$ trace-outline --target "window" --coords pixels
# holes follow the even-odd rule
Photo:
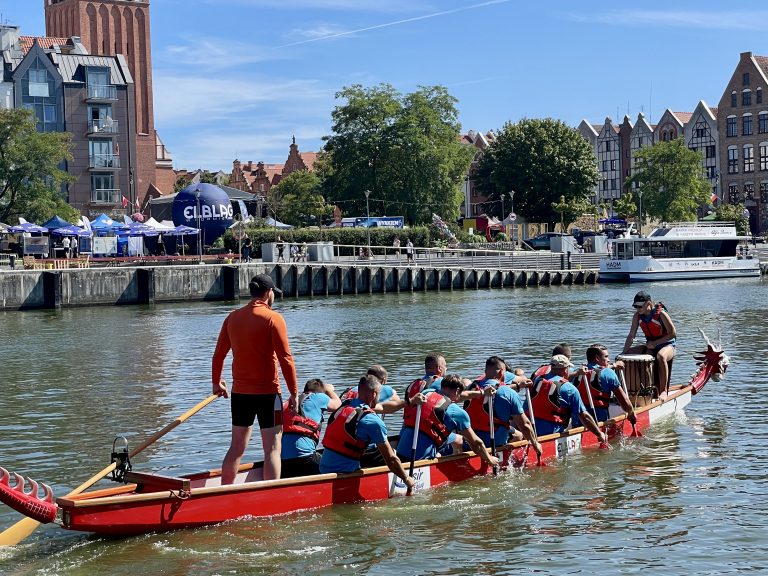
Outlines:
[[[730,204],[738,204],[738,194],[739,192],[737,184],[729,184],[728,188],[729,200]]]
[[[617,170],[617,159],[616,161],[615,159],[610,161],[610,166],[611,170]]]
[[[756,100],[755,100],[757,104],[761,104],[763,102],[762,95],[762,88],[757,88],[756,93]]]
[[[754,183],[750,182],[744,184],[744,189],[745,199],[747,199],[754,200],[754,191],[755,193]]]
[[[44,69],[29,69],[29,97],[49,97],[49,87],[47,79],[47,71]]]
[[[605,159],[602,163],[602,171],[607,171],[608,169],[608,161],[606,160]]]
[[[93,139],[89,141],[90,167],[104,168],[117,167],[118,165],[119,157],[113,154],[113,146],[111,140]]]
[[[737,105],[737,94],[734,90],[731,94],[731,107],[736,107]]]
[[[48,123],[56,123],[56,106],[48,104],[44,104],[43,107],[43,122]]]
[[[742,119],[743,126],[742,129],[742,135],[752,135],[752,114],[745,114]]]
[[[746,72],[742,74],[742,83],[744,86],[748,86],[750,83],[750,74],[747,72]]]
[[[716,172],[716,167],[714,166],[707,166],[706,169],[706,174],[708,179],[712,179],[716,178],[717,173]]]
[[[616,180],[615,178],[611,180],[611,188],[612,190],[616,190],[617,188],[617,178]]]
[[[768,182],[761,182],[760,185],[760,194],[761,202],[764,204],[768,204]]]
[[[716,156],[716,146],[714,145],[709,145],[707,146],[706,147],[706,158],[715,158]]]
[[[744,172],[754,172],[754,152],[753,147],[750,143],[750,145],[744,145],[743,149],[744,159]]]
[[[768,170],[768,142],[762,142],[759,146],[759,162],[760,170],[764,171]]]
[[[728,174],[738,173],[738,152],[737,147],[733,146],[728,148]]]
[[[91,175],[91,202],[98,203],[118,203],[119,190],[114,190],[114,176],[111,174],[101,173],[95,173]]]
[[[637,139],[637,148],[642,148],[643,146],[643,137],[641,134]]]
[[[744,90],[742,93],[742,106],[750,106],[751,104],[751,91],[749,90]]]
[[[605,144],[605,150],[606,152],[610,152],[611,150],[611,143],[610,141],[606,141]]]
[[[758,116],[758,133],[768,133],[768,112],[760,112]]]
[[[729,116],[727,119],[727,137],[737,136],[737,132],[736,117],[734,116]]]
[[[696,128],[695,131],[695,137],[698,138],[704,138],[706,135],[706,129],[704,128]]]

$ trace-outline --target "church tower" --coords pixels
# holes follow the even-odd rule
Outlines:
[[[133,77],[135,92],[135,125],[137,152],[137,173],[134,177],[138,199],[143,206],[149,187],[157,183],[158,168],[169,168],[168,156],[156,134],[154,125],[149,0],[44,0],[45,6],[46,36],[63,37],[79,36],[82,43],[91,54],[113,56],[119,54],[123,56]]]

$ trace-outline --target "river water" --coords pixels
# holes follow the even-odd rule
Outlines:
[[[591,450],[551,466],[452,484],[411,497],[361,505],[347,505],[267,519],[245,519],[202,529],[110,540],[43,526],[17,547],[0,549],[0,574],[27,575],[134,574],[428,574],[697,574],[768,573],[764,514],[768,511],[768,428],[761,396],[768,372],[766,285],[759,280],[656,284],[646,287],[669,307],[680,337],[672,381],[685,382],[693,371],[692,353],[703,349],[698,326],[714,337],[719,327],[732,363],[725,381],[709,384],[682,416],[659,423],[643,438],[616,443],[610,451]],[[237,304],[220,302],[165,305],[0,313],[0,356],[4,394],[0,403],[0,465],[51,484],[60,496],[108,464],[113,436],[124,433],[135,446],[209,394],[210,355],[223,317]],[[634,285],[600,285],[283,300],[275,305],[286,316],[300,382],[315,376],[342,386],[354,383],[370,363],[381,363],[390,370],[390,382],[399,388],[421,374],[424,354],[434,349],[445,353],[450,371],[473,377],[481,371],[486,357],[495,353],[528,371],[546,360],[554,343],[570,341],[577,359],[595,340],[605,343],[612,354],[621,348],[629,326]],[[175,475],[219,466],[229,440],[228,401],[218,400],[137,457],[133,468]],[[0,504],[0,531],[21,517]],[[258,442],[249,449],[250,459],[259,456]],[[390,431],[400,427],[390,418]]]

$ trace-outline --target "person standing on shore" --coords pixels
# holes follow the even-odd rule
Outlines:
[[[414,247],[410,239],[406,237],[406,250],[407,264],[409,264],[413,263],[414,259]]]
[[[278,366],[281,370],[290,394],[287,406],[296,412],[298,389],[296,373],[287,335],[287,327],[283,316],[271,309],[275,292],[282,294],[268,274],[258,274],[250,280],[249,287],[252,299],[247,305],[229,314],[223,323],[212,359],[212,393],[226,397],[231,396],[221,376],[226,355],[232,350],[232,383],[231,400],[232,430],[231,444],[222,464],[222,484],[234,483],[238,466],[251,438],[254,421],[258,419],[264,453],[263,479],[279,479],[281,470],[282,403]]]

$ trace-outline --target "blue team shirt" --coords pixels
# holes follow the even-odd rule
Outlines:
[[[569,410],[571,417],[571,427],[575,428],[581,426],[579,415],[586,410],[578,390],[572,383],[566,381],[560,386],[559,397],[560,406]],[[537,435],[541,436],[553,433],[559,433],[565,430],[565,426],[555,424],[551,422],[535,417],[535,422]],[[556,382],[563,380],[561,376],[554,376],[549,373],[542,378]]]
[[[388,385],[382,385],[379,397],[379,401],[380,403],[388,401],[394,394],[394,388]],[[350,389],[353,391],[358,392],[358,387],[356,386]]]
[[[504,422],[510,422],[515,416],[524,414],[524,407],[521,399],[518,393],[510,387],[505,385],[497,388],[493,403],[494,417]],[[497,426],[495,430],[494,439],[496,446],[500,446],[507,443],[511,429],[501,426]],[[492,446],[490,433],[478,430],[476,430],[477,435],[482,439],[487,448]],[[498,386],[498,381],[494,379],[486,379],[475,382],[481,390],[490,385]],[[505,373],[505,382],[507,379],[507,373]]]
[[[621,387],[620,379],[612,368],[601,368],[597,363],[588,363],[587,368],[591,370],[596,370],[600,369],[599,387],[603,393],[612,394],[616,389]],[[600,408],[595,408],[597,422],[598,421],[606,421],[609,417],[609,413],[608,409]]]
[[[469,416],[466,411],[455,403],[451,403],[446,410],[443,422],[448,431],[460,433],[470,427],[470,421]],[[418,436],[416,450],[416,459],[431,459],[436,457],[437,451],[440,447],[435,446],[434,442],[425,434],[419,431]],[[403,426],[400,432],[400,437],[397,448],[397,453],[401,460],[410,461],[413,439],[413,428],[407,428]],[[445,442],[450,443],[451,437]]]
[[[356,438],[365,441],[370,445],[377,445],[387,440],[387,429],[385,424],[381,418],[375,414],[366,414],[359,419],[356,431]],[[323,452],[319,468],[321,473],[340,473],[353,472],[361,468],[359,459],[353,459],[337,453],[332,450],[326,449]],[[369,407],[357,399],[353,399],[347,403],[354,407],[361,407],[366,408]]]
[[[282,438],[281,459],[288,459],[309,456],[315,452],[317,445],[311,438],[293,433],[285,433]],[[324,393],[312,393],[305,397],[302,403],[302,411],[304,416],[313,420],[319,423],[323,422],[323,412],[327,407],[330,401],[330,397]]]

